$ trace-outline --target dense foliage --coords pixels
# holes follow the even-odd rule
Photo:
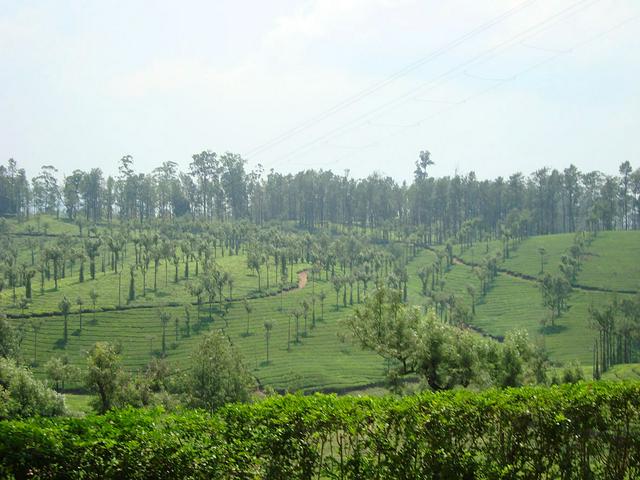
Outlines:
[[[39,380],[35,379],[28,369],[19,365],[12,359],[0,357],[0,419],[38,416],[47,417],[67,414],[63,397],[49,388]]]
[[[417,374],[435,391],[452,388],[459,385],[465,387],[486,387],[491,385],[508,386],[519,386],[525,383],[544,383],[546,379],[546,364],[544,354],[531,343],[526,332],[516,331],[511,333],[500,343],[467,329],[440,321],[432,310],[423,315],[419,307],[404,305],[400,292],[384,287],[377,287],[361,306],[356,307],[355,313],[344,321],[348,335],[364,348],[374,351],[391,363],[389,370],[392,379],[409,374]]]
[[[581,172],[573,165],[563,170],[540,168],[527,177],[520,173],[514,173],[506,179],[478,180],[474,172],[436,179],[428,176],[427,168],[433,164],[429,152],[421,152],[411,185],[399,184],[391,178],[375,173],[363,179],[354,179],[328,171],[309,170],[287,175],[272,171],[263,176],[262,166],[250,172],[245,171],[246,160],[235,154],[204,151],[193,156],[187,172],[179,172],[176,162],[166,162],[147,174],[135,172],[132,157],[128,155],[120,159],[118,176],[105,178],[99,167],[86,171],[76,170],[60,180],[56,167],[46,165],[30,181],[25,171],[12,159],[0,167],[0,215],[11,214],[24,217],[34,212],[63,213],[70,219],[89,222],[110,221],[116,218],[144,221],[153,218],[172,218],[186,215],[210,220],[249,219],[259,224],[272,220],[297,222],[309,229],[329,223],[377,228],[386,225],[414,225],[424,228],[430,242],[442,242],[454,235],[472,235],[479,230],[498,232],[501,225],[506,224],[514,233],[543,234],[589,229],[640,228],[640,170],[634,170],[628,161],[619,165],[620,176],[609,176],[597,171]]]
[[[307,478],[567,478],[637,478],[640,473],[640,385],[636,383],[585,383],[551,388],[530,387],[474,393],[463,391],[383,399],[325,396],[272,398],[253,405],[232,404],[212,415],[192,411],[166,415],[160,410],[117,410],[100,417],[16,420],[0,422],[0,455],[3,473],[9,477],[68,478]]]

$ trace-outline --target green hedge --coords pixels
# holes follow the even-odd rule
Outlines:
[[[466,391],[418,395],[401,399],[340,397],[326,395],[277,397],[252,405],[229,405],[213,416],[193,411],[170,414],[157,410],[121,410],[100,417],[44,419],[0,422],[0,457],[4,476],[11,478],[335,478],[440,478],[444,479],[467,478],[640,478],[640,383],[601,383],[546,388],[538,387],[471,393]]]

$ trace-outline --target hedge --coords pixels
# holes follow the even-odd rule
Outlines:
[[[229,405],[212,415],[195,411],[168,413],[161,410],[119,410],[100,416],[0,422],[0,474],[8,478],[322,478],[445,479],[640,478],[640,383],[616,383],[597,382],[548,388],[536,387],[478,392],[459,391],[398,398],[339,397],[327,395],[273,397],[255,404]]]

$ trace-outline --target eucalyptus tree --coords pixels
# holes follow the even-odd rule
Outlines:
[[[95,325],[96,321],[96,309],[97,301],[99,297],[99,295],[98,291],[94,288],[92,288],[89,293],[90,299],[91,299],[93,316],[93,322]]]
[[[475,309],[476,307],[476,300],[477,292],[476,287],[470,284],[467,284],[466,287],[467,292],[469,295],[471,299],[472,311],[472,315],[475,315],[476,311]]]
[[[83,316],[82,318],[84,301],[80,295],[76,299],[76,304],[78,305],[79,323],[79,332],[82,333],[83,325]]]
[[[229,274],[217,268],[213,272],[213,276],[218,293],[219,304],[221,311],[223,307],[224,294],[223,296],[223,290],[228,281]]]
[[[66,345],[68,341],[68,317],[71,310],[71,302],[65,295],[58,304],[59,310],[63,316],[64,321],[63,340],[64,344]]]
[[[331,279],[332,285],[336,293],[336,311],[340,310],[339,309],[339,296],[344,284],[343,278],[342,277],[338,275],[334,275]]]
[[[162,351],[162,356],[165,357],[166,355],[166,329],[170,320],[171,320],[171,315],[163,310],[159,312],[159,318],[161,323],[162,329],[162,341],[161,345]]]
[[[77,254],[77,258],[80,264],[79,270],[78,273],[78,282],[80,283],[84,283],[85,278],[84,273],[84,266],[86,261],[86,257],[84,252],[82,251],[78,251]]]
[[[96,269],[95,262],[96,258],[99,254],[99,250],[101,245],[101,239],[96,237],[90,237],[85,240],[84,245],[86,254],[89,259],[90,273],[92,280],[95,280]]]
[[[191,305],[187,303],[183,305],[185,317],[184,317],[186,332],[186,336],[189,337],[191,336]]]
[[[253,310],[253,307],[247,299],[243,299],[243,306],[245,310],[247,317],[246,329],[245,336],[249,336],[250,334],[250,316]]]
[[[288,320],[288,327],[287,346],[287,351],[290,352],[291,350],[291,321],[293,317],[293,312],[292,312],[287,316]]]
[[[47,263],[51,262],[53,266],[54,288],[57,292],[58,288],[58,281],[60,272],[61,262],[63,257],[62,252],[59,247],[53,246],[48,248],[45,252],[45,258]],[[11,272],[13,271],[9,270]]]
[[[262,258],[261,254],[258,250],[257,245],[256,248],[251,247],[247,255],[247,267],[251,270],[256,272],[258,279],[258,290],[261,291],[261,274]]]
[[[540,274],[544,274],[544,268],[546,253],[547,253],[545,248],[543,247],[539,247],[538,249],[538,253],[540,257]]]
[[[424,266],[418,270],[418,276],[421,282],[421,294],[425,296],[427,295],[428,286],[430,277],[433,270],[428,266]]]
[[[304,331],[302,335],[303,337],[307,337],[308,335],[307,322],[308,314],[310,307],[309,302],[305,299],[303,299],[300,303],[300,307],[304,321]]]
[[[22,276],[25,287],[25,296],[28,300],[32,300],[32,280],[36,273],[36,269],[33,267],[23,266]]]
[[[323,290],[321,290],[318,296],[319,299],[321,304],[321,318],[324,322],[324,302],[326,298],[326,292]]]
[[[267,319],[264,323],[265,336],[266,346],[266,363],[268,364],[270,363],[269,354],[269,349],[271,334],[274,325],[273,321]]]
[[[135,287],[135,277],[136,265],[132,263],[129,267],[130,279],[129,284],[128,299],[127,303],[129,303],[135,300],[136,296]]]
[[[189,262],[193,254],[193,239],[188,236],[180,242],[180,248],[183,254],[184,258],[184,277],[187,281],[189,278]]]
[[[280,291],[280,301],[279,310],[281,313],[284,309],[283,306],[283,302],[284,294],[286,283],[287,278],[285,273],[281,278],[278,287]]]
[[[177,249],[174,245],[174,247],[172,250],[172,255],[171,260],[174,265],[175,268],[174,283],[178,283],[179,279],[179,272],[178,274],[179,268],[180,256],[177,251]]]
[[[619,173],[621,174],[620,183],[620,195],[621,199],[620,201],[622,208],[622,221],[624,230],[629,230],[629,211],[628,207],[630,199],[629,193],[630,189],[630,175],[632,174],[633,170],[629,161],[624,161],[619,167]]]
[[[555,326],[555,319],[561,315],[562,311],[567,310],[567,300],[572,290],[569,280],[564,275],[552,275],[548,273],[543,276],[540,282],[540,289],[542,296],[543,305],[549,308],[551,316],[552,326]]]
[[[149,254],[145,252],[142,261],[139,266],[143,279],[143,297],[146,297],[146,279],[149,267],[150,262],[150,258],[151,259]]]
[[[187,289],[190,294],[196,298],[197,312],[197,320],[200,324],[201,313],[201,309],[203,298],[202,296],[205,291],[205,285],[201,279],[197,279],[187,284]]]
[[[204,279],[203,284],[204,289],[208,295],[209,311],[209,322],[213,322],[213,304],[215,300],[217,289],[217,285],[216,280],[212,272],[208,272]]]

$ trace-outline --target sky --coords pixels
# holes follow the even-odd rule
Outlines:
[[[495,178],[519,171],[527,174],[544,166],[562,169],[573,163],[583,171],[597,169],[612,175],[624,160],[640,167],[640,34],[640,3],[636,0],[432,0],[182,1],[0,0],[0,162],[14,158],[32,177],[42,165],[53,164],[65,175],[76,169],[102,168],[105,174],[116,174],[118,159],[131,154],[137,171],[148,172],[165,161],[173,161],[186,170],[193,154],[205,150],[240,153],[250,168],[288,172],[321,167],[360,178],[376,171],[400,181],[410,180],[420,150],[429,150],[435,163],[430,174],[440,176],[474,171],[479,178]]]

